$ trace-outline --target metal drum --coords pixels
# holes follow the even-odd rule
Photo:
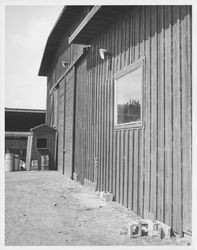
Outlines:
[[[5,156],[5,172],[10,172],[14,170],[14,154],[12,153],[6,153]]]
[[[19,171],[20,169],[19,170],[20,159],[19,155],[15,155],[14,162],[14,169],[15,171]]]

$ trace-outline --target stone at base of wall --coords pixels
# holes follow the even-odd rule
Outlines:
[[[148,235],[151,236],[157,236],[161,238],[170,238],[171,236],[171,227],[157,220],[152,220],[146,219],[141,221],[143,222],[141,223],[146,223],[148,226]]]
[[[108,192],[107,193],[103,191],[101,192],[100,193],[100,199],[106,202],[110,202],[113,201],[113,194]]]
[[[141,224],[135,223],[129,223],[128,232],[128,236],[131,238],[137,237],[141,237],[142,235],[142,228]]]

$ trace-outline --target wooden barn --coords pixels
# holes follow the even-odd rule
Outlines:
[[[65,6],[48,38],[38,75],[47,77],[47,104],[46,123],[58,130],[58,171],[72,178],[74,173],[80,182],[89,181],[96,184],[97,190],[111,191],[116,201],[132,210],[143,218],[157,219],[171,226],[173,230],[180,235],[191,234],[192,170],[192,57],[192,6]]]

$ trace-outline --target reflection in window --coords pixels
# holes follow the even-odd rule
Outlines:
[[[141,121],[141,117],[142,95],[142,67],[138,67],[138,68],[131,71],[127,72],[116,79],[116,124],[121,124],[128,123],[137,122]]]

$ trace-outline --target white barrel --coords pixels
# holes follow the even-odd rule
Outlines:
[[[12,153],[6,153],[5,156],[5,172],[10,172],[14,170],[14,154]]]
[[[15,171],[19,171],[19,167],[20,159],[19,155],[15,155],[14,162],[14,169]]]

